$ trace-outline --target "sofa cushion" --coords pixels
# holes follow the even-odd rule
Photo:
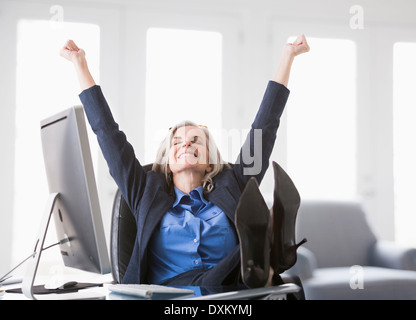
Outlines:
[[[379,300],[412,300],[416,299],[416,271],[400,270],[366,266],[355,266],[353,267],[345,267],[325,268],[315,269],[313,273],[313,277],[303,281],[303,285],[305,293],[306,299],[317,300]]]

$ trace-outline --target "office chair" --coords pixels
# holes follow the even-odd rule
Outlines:
[[[121,283],[125,273],[131,257],[137,233],[136,221],[131,211],[123,197],[119,189],[118,189],[116,193],[113,205],[111,224],[110,247],[110,254],[113,278],[117,283]],[[143,167],[146,173],[151,170],[153,164],[148,164]]]

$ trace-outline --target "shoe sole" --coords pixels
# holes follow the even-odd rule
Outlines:
[[[253,288],[262,287],[266,284],[269,277],[270,261],[270,233],[271,235],[270,223],[271,219],[269,210],[259,189],[257,181],[253,176],[249,180],[240,198],[236,211],[236,223],[237,231],[240,243],[241,269],[242,277],[243,281],[248,287]]]
[[[288,175],[277,163],[273,161],[274,177],[275,182],[274,191],[274,202],[271,210],[273,217],[273,233],[274,237],[271,252],[271,265],[275,272],[276,273],[280,273],[292,267],[296,262],[297,258],[296,251],[299,246],[306,242],[306,238],[296,245],[295,238],[295,227],[297,215],[301,200],[299,193],[290,177]]]

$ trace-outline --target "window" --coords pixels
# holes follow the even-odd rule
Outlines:
[[[158,145],[167,134],[170,127],[183,120],[190,120],[199,124],[208,126],[211,131],[221,128],[222,86],[222,35],[218,32],[171,29],[150,28],[147,33],[146,74],[145,140],[145,163],[154,162]]]
[[[299,56],[293,66],[289,85],[291,89],[291,96],[287,105],[288,163],[288,171],[296,184],[303,198],[348,199],[356,196],[356,64],[356,50],[354,41],[339,39],[330,39],[307,37],[312,50],[306,56]],[[293,42],[295,38],[291,37],[288,42]]]
[[[416,82],[416,43],[395,43],[394,48],[393,77],[394,89],[393,90],[394,100],[393,114],[394,140],[394,192],[395,214],[395,232],[397,241],[409,245],[416,246],[416,236],[414,231],[414,227],[416,223],[416,204],[414,200],[416,191],[416,128],[413,121],[416,117],[416,98],[414,94],[414,85]]]
[[[45,173],[40,137],[40,121],[71,106],[80,104],[78,97],[80,91],[77,79],[71,63],[63,60],[59,55],[59,51],[67,39],[74,39],[78,45],[86,50],[90,68],[96,79],[99,78],[98,68],[99,64],[99,27],[91,24],[73,23],[52,24],[48,21],[36,20],[22,20],[18,22],[17,53],[16,117],[15,166],[15,187],[13,235],[13,261],[20,261],[26,253],[33,249],[31,241],[35,240],[49,193]],[[99,151],[94,143],[96,139],[90,138],[91,147],[93,155]]]

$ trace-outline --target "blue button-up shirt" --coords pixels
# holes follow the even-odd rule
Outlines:
[[[234,230],[223,211],[212,203],[204,199],[202,185],[192,191],[187,195],[175,187],[176,200],[163,218],[159,227],[151,239],[150,246],[150,268],[148,282],[156,284],[161,284],[166,280],[186,271],[193,269],[210,268],[214,266],[230,252],[238,243],[237,237]]]

